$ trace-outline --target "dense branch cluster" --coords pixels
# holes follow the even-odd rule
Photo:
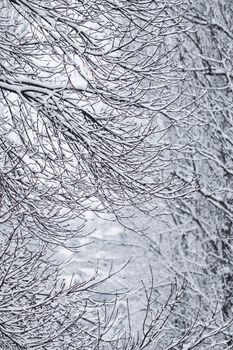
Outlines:
[[[232,129],[232,68],[233,10],[230,0],[199,1],[185,0],[53,0],[2,0],[0,6],[0,348],[4,350],[36,349],[41,350],[68,349],[161,350],[228,350],[232,348],[233,311],[232,291],[233,285],[232,264]],[[155,260],[148,263],[156,269],[149,268],[150,286],[142,282],[137,292],[143,302],[143,310],[138,310],[140,330],[136,332],[133,327],[133,315],[126,293],[113,291],[111,282],[118,274],[111,268],[104,278],[99,270],[85,281],[77,275],[68,280],[63,277],[63,265],[57,261],[57,247],[64,247],[75,253],[85,242],[86,233],[84,228],[88,211],[95,215],[111,213],[123,226],[126,233],[128,225],[134,233],[144,232],[140,221],[145,212],[151,215],[143,243]]]
[[[177,273],[185,278],[190,286],[188,302],[189,307],[182,310],[190,319],[197,307],[192,301],[197,295],[201,298],[200,318],[205,319],[213,312],[218,302],[219,311],[218,322],[231,322],[233,317],[232,310],[233,301],[232,296],[233,279],[232,268],[232,215],[233,211],[232,202],[233,167],[232,158],[232,133],[233,129],[232,100],[232,66],[233,10],[231,1],[216,0],[211,2],[197,1],[189,1],[189,6],[184,15],[192,26],[190,32],[184,33],[182,44],[179,52],[180,67],[187,75],[185,82],[186,101],[192,101],[192,113],[185,121],[187,125],[185,129],[178,128],[171,133],[171,138],[176,142],[183,144],[185,139],[190,146],[186,153],[181,157],[176,157],[175,173],[186,182],[194,175],[198,183],[197,191],[186,198],[181,198],[169,203],[171,216],[167,220],[160,232],[164,240],[159,247],[157,242],[159,234],[155,233],[151,234],[152,241],[158,252],[164,255],[170,275]],[[222,332],[219,348],[232,349],[232,327],[226,332]],[[168,250],[168,239],[171,243]]]
[[[133,3],[104,1],[99,4],[94,1],[88,3],[74,1],[68,4],[63,1],[55,1],[51,4],[47,1],[23,1],[6,2],[1,3],[1,68],[0,85],[1,89],[2,131],[1,156],[4,167],[2,178],[10,191],[6,195],[15,206],[19,203],[27,203],[25,212],[36,211],[39,216],[53,217],[58,204],[76,211],[79,215],[86,209],[99,204],[111,211],[120,206],[131,204],[138,206],[148,203],[155,197],[166,197],[182,190],[182,183],[163,171],[169,164],[169,159],[161,165],[161,159],[164,153],[170,146],[168,140],[163,137],[178,115],[182,114],[182,108],[174,110],[175,102],[179,98],[180,90],[174,95],[169,87],[177,81],[173,59],[178,39],[171,43],[170,37],[175,33],[176,26],[181,20],[175,4],[167,5],[162,1]],[[49,209],[44,214],[39,203],[33,207],[32,201],[39,200]],[[15,195],[15,186],[21,190]],[[150,4],[150,13],[146,10]],[[163,119],[168,121],[164,126]],[[9,173],[14,179],[9,178]]]

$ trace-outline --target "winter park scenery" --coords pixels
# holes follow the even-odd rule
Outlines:
[[[233,350],[233,0],[0,0],[0,350]]]

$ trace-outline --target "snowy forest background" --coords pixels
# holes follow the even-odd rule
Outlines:
[[[0,350],[36,349],[41,350],[95,349],[138,350],[228,350],[233,349],[233,230],[232,226],[233,212],[233,4],[231,0],[36,0],[2,0],[0,4]]]

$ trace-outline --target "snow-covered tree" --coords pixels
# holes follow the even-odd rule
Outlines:
[[[182,93],[172,88],[180,80],[173,59],[178,47],[180,31],[177,26],[181,21],[179,1],[173,1],[168,4],[163,1],[95,1],[61,0],[49,1],[3,0],[0,5],[0,232],[1,263],[0,272],[0,343],[2,349],[98,349],[142,349],[154,342],[157,335],[165,331],[166,322],[176,301],[177,291],[164,298],[158,315],[150,311],[154,289],[145,288],[146,302],[141,331],[136,338],[132,335],[129,313],[124,318],[128,321],[127,331],[119,327],[116,291],[108,293],[105,301],[105,289],[100,280],[79,281],[75,276],[68,286],[62,279],[62,273],[53,256],[54,247],[64,246],[74,249],[80,244],[86,211],[114,213],[120,219],[122,207],[129,206],[146,210],[154,208],[156,198],[165,198],[183,194],[184,182],[169,172],[171,160],[165,157],[171,146],[165,136],[179,115],[184,115],[183,108],[174,109]]]
[[[232,158],[232,133],[233,129],[232,102],[232,64],[233,56],[232,45],[233,33],[232,29],[233,17],[233,10],[231,1],[200,1],[188,1],[184,13],[184,17],[187,21],[189,32],[183,32],[182,43],[178,57],[181,71],[187,73],[184,83],[186,94],[186,103],[190,105],[190,116],[184,120],[184,126],[183,130],[179,127],[171,132],[170,136],[172,140],[184,146],[188,145],[182,155],[173,156],[177,159],[174,170],[179,178],[187,182],[194,176],[197,180],[197,191],[185,198],[181,198],[167,204],[167,209],[170,213],[157,232],[151,228],[150,246],[163,268],[163,274],[167,268],[167,276],[176,274],[183,277],[187,282],[187,295],[186,306],[181,309],[182,314],[187,318],[187,323],[177,319],[180,328],[184,328],[193,317],[198,305],[197,299],[200,298],[199,316],[204,323],[218,308],[217,323],[232,322],[233,317],[232,310],[233,303],[232,292],[233,283],[232,266],[232,217],[233,210],[232,203],[232,171],[233,167]],[[216,342],[215,348],[226,349],[232,349],[232,327],[221,332],[220,340]],[[208,343],[210,349],[212,341]]]
[[[0,5],[0,243],[0,347],[4,349],[115,349],[120,350],[159,349],[163,350],[186,349],[230,349],[232,345],[232,209],[232,110],[232,7],[230,1],[216,0],[212,2],[171,0],[118,0],[53,0],[3,0]],[[68,281],[62,277],[64,271],[56,258],[57,246],[74,250],[81,244],[88,212],[95,221],[95,214],[110,213],[124,225],[118,242],[127,248],[134,243],[134,250],[141,249],[140,258],[130,271],[130,275],[141,274],[147,281],[141,284],[136,296],[141,302],[124,295],[117,279],[112,283],[115,273],[111,270],[105,277],[100,273],[84,280],[80,273]],[[98,256],[104,255],[103,242],[112,248],[114,243],[109,232],[104,239],[95,232],[94,240],[100,245],[84,251],[86,258],[99,249]],[[137,211],[151,213],[156,206],[161,218],[149,219],[147,226]],[[133,230],[143,233],[145,228],[149,228],[146,239],[127,236],[127,225]],[[193,178],[197,179],[197,192],[187,195]],[[96,255],[92,260],[94,267],[98,260]],[[139,325],[135,330],[135,317]]]
[[[125,205],[131,205],[145,209],[155,206],[154,198],[173,196],[182,191],[180,180],[169,172],[163,171],[170,166],[170,159],[161,163],[161,158],[171,146],[164,137],[177,118],[183,114],[182,107],[178,109],[173,108],[181,93],[171,88],[179,80],[173,58],[178,48],[180,15],[178,0],[168,4],[163,1],[148,2],[104,1],[100,4],[95,1],[45,1],[3,0],[1,4],[1,52],[0,56],[1,120],[1,182],[6,190],[3,195],[4,207],[2,215],[4,220],[15,207],[24,217],[25,222],[48,240],[52,230],[59,241],[59,217],[63,217],[62,229],[64,233],[64,221],[71,216],[81,217],[87,209],[99,211],[104,209],[113,212]]]

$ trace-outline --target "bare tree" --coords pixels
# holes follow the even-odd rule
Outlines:
[[[44,236],[46,231],[51,233],[52,221],[56,223],[53,229],[54,234],[59,232],[58,224],[61,213],[65,220],[71,216],[81,216],[85,209],[114,211],[126,205],[132,205],[146,209],[155,206],[154,198],[174,196],[182,192],[183,185],[180,180],[164,170],[169,167],[170,159],[161,162],[162,157],[171,146],[164,137],[179,115],[183,115],[182,106],[178,109],[173,108],[181,93],[170,88],[179,80],[173,58],[178,50],[179,32],[177,25],[181,20],[179,2],[174,1],[169,5],[163,1],[133,3],[105,1],[98,2],[60,1],[32,1],[16,0],[1,2],[1,74],[0,78],[1,98],[1,147],[2,181],[4,188],[4,209],[1,216],[4,221],[16,207],[30,222],[37,230],[40,225]]]
[[[175,349],[197,349],[210,348],[220,349],[226,342],[222,338],[222,334],[227,334],[233,320],[220,323],[218,316],[220,310],[216,308],[209,319],[204,321],[199,318],[199,310],[197,309],[192,319],[188,319],[187,315],[180,313],[181,308],[186,306],[186,284],[176,282],[169,287],[158,290],[152,279],[149,286],[143,285],[144,308],[141,312],[139,322],[141,323],[140,330],[136,335],[131,323],[130,307],[128,304],[128,312],[123,315],[119,315],[118,301],[120,297],[103,292],[103,284],[108,278],[112,278],[115,273],[110,273],[106,279],[100,279],[97,275],[85,282],[79,281],[75,278],[68,282],[61,277],[60,270],[50,252],[50,256],[45,246],[28,242],[18,226],[9,237],[1,235],[0,278],[0,343],[1,349],[37,349],[41,350],[60,349],[111,349],[128,350],[151,349],[155,347],[162,350]],[[177,323],[177,316],[183,323],[183,328],[178,327],[181,323]]]
[[[218,0],[210,1],[188,1],[184,13],[184,17],[189,25],[190,31],[184,33],[179,55],[181,70],[187,74],[187,78],[184,83],[186,92],[186,103],[191,105],[190,116],[184,120],[184,129],[178,128],[170,133],[171,138],[182,145],[190,145],[176,162],[174,170],[179,177],[185,181],[195,176],[198,184],[196,192],[186,198],[181,198],[168,204],[171,214],[160,228],[160,247],[157,243],[159,235],[156,231],[151,234],[152,239],[151,246],[155,253],[163,255],[163,265],[167,260],[167,265],[170,275],[177,274],[184,277],[190,287],[187,307],[182,310],[183,314],[190,318],[196,309],[195,296],[199,296],[202,301],[200,311],[203,319],[208,318],[218,302],[219,306],[218,322],[231,322],[233,318],[232,309],[232,289],[233,285],[232,264],[232,139],[232,33],[233,10],[231,2]],[[223,343],[219,348],[232,349],[232,327],[226,332],[222,332]]]
[[[105,344],[113,335],[108,336],[114,323],[116,316],[114,309],[114,303],[107,309],[104,302],[100,303],[95,295],[98,291],[99,284],[103,283],[97,275],[93,276],[90,280],[84,282],[75,280],[65,281],[61,274],[63,266],[58,266],[50,250],[49,253],[46,246],[34,241],[32,245],[26,238],[19,225],[10,236],[1,235],[0,278],[0,343],[1,349],[84,349],[96,348],[100,344]]]
[[[231,75],[229,67],[231,61],[229,21],[225,10],[225,22],[209,21],[204,13],[218,11],[216,18],[223,15],[224,5],[216,0],[217,8],[200,2],[195,6],[178,1],[90,1],[64,0],[46,1],[6,0],[1,2],[0,43],[0,122],[1,253],[0,324],[1,345],[3,349],[155,349],[230,349],[232,324],[230,287],[233,281],[229,270],[231,254],[231,203],[230,194],[231,158],[230,153],[232,128],[230,107],[231,95]],[[60,276],[61,272],[50,254],[54,245],[73,245],[72,238],[80,238],[86,211],[121,213],[122,208],[132,206],[148,212],[162,200],[186,195],[193,176],[199,178],[198,192],[190,199],[181,198],[170,204],[172,221],[168,222],[169,229],[182,234],[182,241],[170,242],[175,263],[170,261],[168,269],[187,281],[188,287],[175,287],[171,292],[153,285],[143,288],[146,300],[141,330],[135,338],[130,321],[130,307],[126,316],[127,326],[119,327],[117,303],[104,299],[100,281],[74,282],[67,286]],[[217,276],[221,270],[221,286],[216,282],[209,297],[209,277]],[[183,261],[192,260],[192,270],[185,271]],[[203,290],[205,294],[197,311],[198,301]],[[220,308],[213,298],[222,297]],[[202,280],[197,276],[204,271],[207,278]],[[215,215],[219,225],[209,221]],[[209,239],[209,227],[216,229]],[[197,266],[204,259],[206,263],[199,270]],[[202,288],[195,291],[193,281]],[[200,231],[205,240],[198,241]],[[217,180],[212,174],[218,168]],[[198,247],[190,253],[190,245]],[[224,172],[224,192],[221,186]],[[216,263],[220,255],[223,264]],[[218,121],[219,112],[224,119]],[[220,193],[214,193],[217,185]],[[227,229],[222,230],[222,222]]]
[[[47,1],[3,0],[0,5],[0,136],[0,200],[1,246],[0,285],[0,344],[3,349],[89,349],[108,348],[121,349],[144,348],[154,329],[153,322],[147,335],[146,322],[150,305],[150,296],[147,303],[143,337],[134,340],[130,333],[113,326],[117,313],[116,303],[92,297],[104,293],[97,290],[101,283],[95,280],[83,282],[74,281],[69,286],[62,280],[61,269],[52,258],[54,245],[68,245],[74,248],[72,238],[80,239],[86,210],[115,212],[125,205],[147,210],[155,207],[154,199],[175,196],[184,190],[183,182],[165,171],[169,167],[170,159],[162,163],[162,157],[170,147],[165,136],[183,109],[176,110],[171,107],[180,97],[181,91],[175,93],[171,88],[178,78],[173,59],[177,49],[179,33],[175,25],[180,22],[179,2],[175,1],[168,5],[162,1],[140,2],[84,1],[67,1],[63,0]],[[175,41],[169,41],[175,35]]]

